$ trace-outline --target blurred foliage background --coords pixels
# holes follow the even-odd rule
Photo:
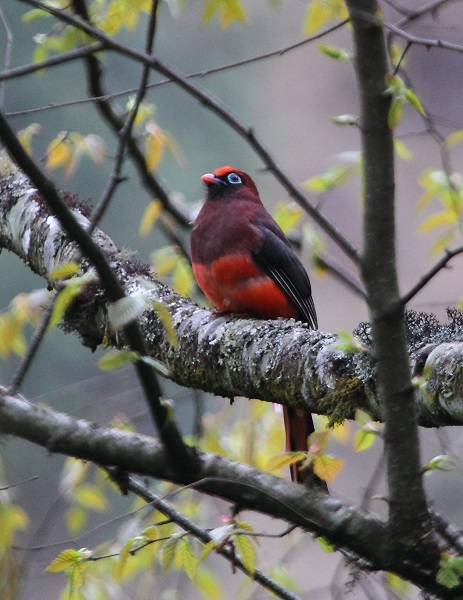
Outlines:
[[[335,125],[332,116],[359,113],[355,76],[351,62],[329,58],[314,42],[273,57],[196,78],[198,82],[257,133],[295,182],[310,182],[312,199],[353,244],[361,244],[361,181],[358,169],[350,168],[358,161],[359,137],[357,127]],[[183,74],[202,72],[279,49],[303,40],[307,5],[305,0],[243,2],[247,22],[234,22],[224,29],[215,15],[208,24],[203,24],[204,1],[161,2],[154,54]],[[204,198],[200,175],[228,163],[253,175],[265,205],[273,212],[290,200],[246,143],[221,121],[175,85],[152,72],[146,101],[155,105],[154,120],[174,141],[182,160],[165,150],[155,172],[170,193],[192,208]],[[98,135],[107,145],[107,158],[99,165],[84,156],[71,176],[60,167],[52,172],[61,187],[95,203],[103,191],[112,166],[115,143],[91,102],[84,102],[87,92],[85,69],[82,60],[9,81],[5,89],[5,107],[17,131],[39,122],[41,132],[31,140],[34,157],[45,157],[50,144],[64,131]],[[23,393],[37,402],[101,423],[128,418],[139,431],[152,433],[145,407],[130,368],[104,375],[95,365],[102,351],[91,352],[56,328],[51,330],[26,380]],[[441,169],[440,147],[429,131],[429,126],[411,106],[406,106],[396,132],[410,156],[397,158],[398,250],[402,291],[408,290],[437,258],[430,250],[443,231],[432,227],[425,234],[419,227],[437,208],[435,200],[418,210],[417,204],[424,191],[419,179],[427,168]],[[4,469],[10,484],[36,475],[39,479],[14,489],[15,501],[24,507],[32,524],[21,544],[34,547],[68,538],[62,519],[70,506],[65,493],[56,496],[63,460],[36,449],[23,442],[7,440],[0,447]],[[413,45],[403,62],[412,86],[442,137],[463,128],[462,79],[463,55]],[[161,261],[168,241],[157,227],[146,237],[139,236],[139,227],[150,198],[127,160],[122,173],[128,179],[118,187],[114,201],[99,226],[120,246],[135,251],[141,262],[150,262],[154,250]],[[207,397],[164,381],[165,396],[175,400],[176,412],[185,434],[194,432],[204,411],[212,428],[215,411],[226,408],[229,429],[211,429],[229,450],[236,447],[235,422],[263,423],[264,415],[240,402],[227,409],[228,401]],[[368,316],[363,300],[330,276],[319,271],[311,275],[320,328],[327,331],[351,330]],[[339,559],[323,554],[317,545],[292,538],[286,545],[284,563],[302,588],[320,589],[315,597],[325,597]],[[352,426],[346,437],[332,443],[336,454],[345,458],[349,467],[337,477],[333,488],[341,494],[359,500],[371,475],[372,466],[381,456],[380,443],[363,455],[352,451]],[[45,18],[26,23],[21,19],[27,9],[23,3],[9,1],[0,8],[13,34],[12,67],[32,62],[39,36],[50,29],[50,20]],[[433,312],[444,320],[445,307],[457,303],[462,295],[460,258],[436,277],[413,301],[411,308]],[[41,572],[57,552],[55,547],[24,554],[25,584],[20,599],[57,598],[63,581]],[[449,2],[434,14],[418,20],[408,28],[416,35],[463,43],[463,3]],[[0,254],[0,311],[18,294],[42,287],[44,283],[9,252]],[[427,482],[433,501],[458,523],[463,524],[461,509],[454,501],[461,492],[461,470],[449,474],[434,473]],[[141,70],[129,60],[108,52],[104,57],[106,86],[110,92],[137,89]],[[343,267],[355,273],[351,264],[302,214],[294,220],[294,232],[306,231],[303,260],[310,265],[309,239],[314,236]],[[456,456],[463,442],[456,430],[423,433],[425,461],[449,447]],[[143,48],[145,20],[142,16],[133,30],[120,32],[120,38],[127,43]],[[350,30],[345,26],[322,40],[351,53]],[[14,355],[0,360],[0,381],[8,382],[18,361]],[[188,587],[175,573],[153,598],[176,588],[180,598]],[[277,432],[279,418],[268,408],[266,426],[276,445],[284,443]],[[238,576],[225,597],[239,593],[244,597],[257,597]],[[278,564],[270,543],[258,550],[260,563]],[[131,502],[112,493],[112,514],[130,510]],[[451,147],[452,167],[461,171],[463,145]],[[346,173],[333,185],[320,188],[320,174]],[[204,522],[219,518],[224,508],[215,500]],[[398,20],[397,11],[384,3],[385,19]],[[102,521],[97,511],[92,511],[86,528]],[[215,568],[229,579],[228,567],[216,559]],[[117,100],[122,114],[131,95],[127,93]],[[94,544],[101,536],[89,534],[80,546]],[[6,29],[0,26],[0,48],[6,49]],[[409,10],[420,7],[419,0],[406,3]],[[248,444],[256,444],[255,434],[249,433]],[[79,99],[83,101],[69,106],[59,106]],[[118,523],[104,528],[114,532]]]

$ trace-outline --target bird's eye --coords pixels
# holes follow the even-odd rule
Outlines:
[[[242,183],[242,181],[240,177],[237,173],[230,173],[227,178],[228,182],[232,184],[238,184]]]

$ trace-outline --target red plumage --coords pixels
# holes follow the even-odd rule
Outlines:
[[[317,320],[311,293],[311,285],[306,272],[283,232],[262,204],[256,187],[251,177],[240,170],[226,166],[217,169],[211,174],[205,174],[202,178],[207,187],[207,199],[194,224],[191,235],[192,267],[199,286],[212,303],[222,312],[252,315],[261,319],[292,318],[308,323],[311,328],[317,328]],[[312,417],[302,409],[283,407],[288,451],[307,450],[307,438],[314,429]],[[294,481],[305,482],[307,477],[305,472],[300,472],[294,464],[290,473]]]

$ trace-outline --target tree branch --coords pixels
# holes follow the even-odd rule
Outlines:
[[[362,327],[358,334],[366,348],[365,352],[349,353],[336,348],[337,335],[309,330],[302,324],[284,320],[268,321],[215,316],[176,294],[154,279],[148,268],[128,259],[102,231],[97,229],[92,236],[110,263],[118,279],[123,282],[126,296],[146,296],[148,308],[140,318],[139,325],[146,340],[148,354],[165,363],[177,383],[228,397],[241,396],[277,402],[291,406],[302,406],[308,410],[329,415],[333,421],[353,418],[356,407],[363,407],[376,420],[383,420],[383,414],[376,395],[375,365],[369,350],[369,327]],[[420,425],[431,426],[463,424],[463,372],[460,367],[463,345],[463,320],[457,312],[449,325],[439,325],[430,317],[421,314],[409,316],[409,357],[413,376],[429,372],[425,394],[417,390],[415,399]],[[14,252],[35,272],[44,277],[74,256],[75,246],[63,233],[57,223],[51,220],[36,190],[18,169],[3,155],[0,159],[0,246]],[[94,348],[100,344],[106,334],[108,302],[101,288],[94,283],[88,290],[84,290],[65,316],[64,324],[65,330],[76,332],[87,346]],[[149,309],[150,301],[155,299],[164,304],[169,311],[178,337],[178,348],[171,346],[165,329],[154,310]],[[72,212],[83,226],[88,226],[88,221],[78,209],[78,201],[74,198]],[[124,341],[116,337],[108,341],[120,348]],[[90,267],[84,262],[81,269],[86,270]]]
[[[430,522],[421,474],[418,431],[414,389],[411,384],[409,358],[407,353],[405,323],[403,307],[400,303],[396,266],[395,240],[394,154],[392,134],[388,124],[388,113],[392,97],[385,93],[388,64],[384,34],[376,0],[348,0],[347,5],[350,13],[354,36],[357,76],[359,84],[361,111],[362,152],[364,159],[364,247],[362,265],[362,274],[368,296],[367,300],[372,322],[373,353],[376,361],[376,377],[379,399],[385,418],[385,444],[387,463],[389,498],[389,520],[391,527],[391,551],[395,552],[402,544],[417,546],[424,541],[423,534],[429,530]],[[426,553],[431,564],[438,561],[438,551],[428,537],[429,548]]]

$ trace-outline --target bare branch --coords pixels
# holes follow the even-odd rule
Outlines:
[[[294,199],[312,218],[339,246],[355,263],[359,263],[359,255],[357,250],[325,216],[316,208],[278,165],[270,152],[258,138],[253,130],[247,127],[236,117],[219,101],[196,84],[159,61],[145,53],[113,39],[81,19],[68,12],[56,9],[37,0],[20,0],[26,3],[42,9],[59,19],[75,26],[101,42],[107,47],[119,52],[128,57],[148,65],[162,74],[170,78],[185,91],[198,100],[207,108],[219,117],[241,136],[245,139],[263,161],[267,168]]]

